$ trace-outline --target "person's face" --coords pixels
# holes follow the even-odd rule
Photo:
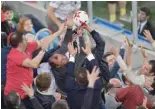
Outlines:
[[[144,75],[150,75],[151,72],[150,72],[152,68],[152,66],[147,62],[145,62],[142,67],[141,69]]]
[[[24,27],[23,25],[24,31],[28,32],[32,32],[33,26],[32,22],[30,21],[32,20],[28,20],[24,22]]]
[[[67,57],[61,54],[54,54],[53,57],[54,57],[53,60],[54,63],[59,66],[63,66],[67,64],[68,62],[68,61]]]
[[[5,14],[6,20],[12,20],[13,18],[13,11],[9,10],[10,11],[6,11]]]
[[[148,19],[148,16],[146,16],[146,13],[140,10],[138,13],[138,18],[136,19],[140,22],[144,21]]]
[[[117,58],[113,55],[110,55],[106,57],[106,60],[109,66],[110,69],[112,66],[113,66],[116,59]]]

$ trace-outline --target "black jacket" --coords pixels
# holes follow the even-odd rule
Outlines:
[[[67,101],[70,108],[71,109],[81,109],[83,105],[85,99],[87,101],[84,97],[87,91],[87,85],[81,85],[77,83],[75,79],[74,72],[75,63],[71,62],[68,65],[67,72],[65,84],[65,91],[67,95]],[[101,98],[101,94],[102,84],[100,79],[98,79],[95,84],[94,87],[93,97],[92,102],[90,108],[93,109],[99,109],[99,107],[102,102]],[[95,65],[96,67],[96,62],[95,62],[96,60],[94,59],[90,61],[89,62],[89,66],[87,66],[87,68],[90,72]],[[86,60],[88,61],[87,58]]]
[[[102,79],[103,83],[103,85],[106,85],[108,82],[110,78],[110,73],[108,64],[103,58],[105,47],[105,42],[101,37],[99,33],[94,30],[90,33],[92,36],[92,37],[94,40],[96,44],[96,46],[93,50],[93,55],[94,53],[95,58],[100,69],[100,74],[99,74]],[[89,63],[85,61],[83,64],[84,67],[88,66],[87,63]]]
[[[144,33],[143,35],[144,30],[149,30],[154,40],[155,40],[155,27],[149,22],[147,22],[144,26],[140,34],[141,35],[145,37]]]
[[[43,95],[36,91],[35,96],[43,107],[45,109],[51,109],[52,104],[55,102],[55,99],[53,95]]]

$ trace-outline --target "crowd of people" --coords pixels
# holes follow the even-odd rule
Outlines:
[[[81,1],[50,1],[46,18],[48,27],[46,27],[34,16],[29,14],[25,15],[18,15],[10,5],[4,2],[2,3],[1,16],[1,55],[2,53],[1,62],[1,88],[2,100],[1,98],[2,109],[155,109],[155,60],[148,60],[147,54],[144,48],[140,48],[144,60],[140,68],[136,71],[132,69],[134,60],[132,60],[133,52],[132,53],[133,45],[127,37],[125,41],[123,41],[120,48],[113,45],[110,46],[106,52],[105,51],[106,40],[89,24],[84,24],[79,27],[75,26],[72,18],[73,14],[80,10],[81,5]],[[155,36],[153,28],[148,22],[151,11],[146,7],[142,7],[138,14],[138,33],[144,35],[144,38],[150,42],[155,51]],[[95,42],[96,46],[92,48],[92,44],[90,38],[92,38]],[[88,32],[87,36],[84,37],[84,32]]]

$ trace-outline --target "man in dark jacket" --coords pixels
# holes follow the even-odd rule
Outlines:
[[[139,12],[138,15],[138,19],[137,17],[138,21],[138,34],[139,34],[145,37],[144,32],[143,34],[144,30],[149,30],[154,40],[155,40],[155,30],[154,32],[155,28],[151,23],[150,21],[149,23],[149,19],[151,14],[150,9],[146,7],[142,7]]]
[[[73,61],[70,64],[67,70],[67,74],[65,82],[65,91],[67,95],[67,101],[71,109],[79,109],[81,108],[84,101],[84,96],[86,92],[88,83],[87,73],[87,69],[88,70],[92,72],[93,72],[95,68],[92,71],[92,68],[96,65],[97,65],[95,58],[91,52],[91,48],[89,43],[87,41],[86,45],[86,49],[82,48],[83,52],[87,55],[86,59],[88,63],[86,64],[89,66],[85,66],[88,68],[81,68],[77,71],[75,75],[74,74],[75,58],[74,59],[75,54],[73,57]],[[97,98],[101,98],[101,90],[102,88],[101,79],[98,79],[95,84],[94,87],[95,90],[93,94],[94,99],[92,101],[91,109],[99,109],[102,104],[102,100]],[[73,53],[72,51],[71,53]]]
[[[91,34],[96,43],[96,46],[94,50],[93,49],[93,53],[98,64],[101,72],[100,75],[103,80],[105,84],[109,81],[110,76],[109,69],[107,62],[102,58],[104,54],[105,44],[105,43],[101,38],[100,34],[94,30],[92,30],[88,25],[85,29]],[[65,84],[64,80],[65,81],[63,77],[65,76],[65,73],[63,72],[65,67],[64,67],[68,62],[68,58],[66,56],[59,53],[55,53],[50,57],[49,62],[50,66],[51,64],[52,69],[53,71],[53,69],[58,71],[59,72],[60,69],[64,69],[60,71],[63,71],[59,73],[55,73],[54,72],[54,76],[55,76],[58,87],[62,87],[61,86],[64,87],[64,82]],[[90,63],[86,60],[83,65],[86,66],[90,66],[86,64]],[[60,86],[58,85],[60,84]]]
[[[101,38],[100,34],[91,28],[91,27],[87,25],[82,27],[84,28],[90,33],[96,44],[96,47],[92,50],[94,51],[92,51],[94,55],[98,65],[100,69],[100,74],[98,75],[100,75],[102,79],[104,84],[107,84],[110,78],[110,75],[108,63],[106,61],[103,57],[104,57],[105,43],[105,41]],[[88,61],[84,63],[86,63],[86,66],[89,66],[87,65]]]

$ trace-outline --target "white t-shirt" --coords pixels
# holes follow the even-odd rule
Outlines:
[[[75,9],[80,9],[81,5],[81,2],[79,1],[51,1],[49,5],[50,6],[54,8],[55,8],[55,9],[54,13],[56,17],[62,19],[60,20],[65,20],[66,19],[68,15],[73,15]]]
[[[134,84],[136,85],[140,85],[142,88],[144,86],[145,80],[145,76],[143,75],[139,75],[139,71],[133,72],[132,69],[128,69],[130,70],[124,72],[124,76],[125,74],[129,80]]]

